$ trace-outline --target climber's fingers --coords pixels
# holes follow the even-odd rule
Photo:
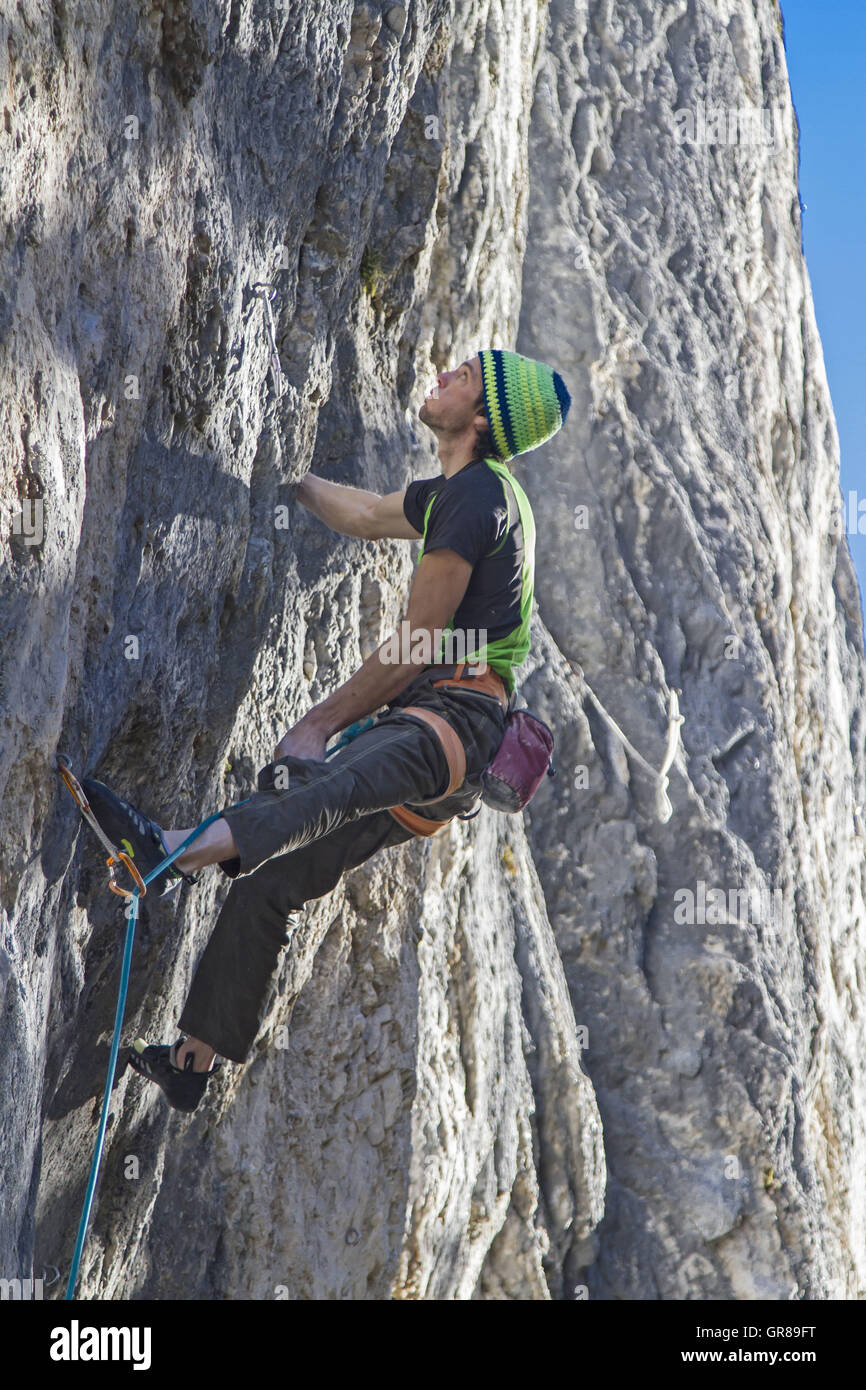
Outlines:
[[[289,755],[310,760],[324,760],[327,737],[320,727],[309,723],[302,719],[285,734],[275,748],[275,760]]]

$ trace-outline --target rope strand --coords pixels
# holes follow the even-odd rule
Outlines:
[[[680,731],[684,718],[679,712],[678,693],[675,689],[669,692],[669,706],[666,750],[661,768],[657,771],[631,742],[603,705],[590,686],[581,667],[576,662],[568,661],[571,670],[606,724],[628,752],[657,784],[657,817],[662,824],[667,824],[673,813],[673,806],[667,794],[669,779],[667,774],[674,762],[679,745]]]

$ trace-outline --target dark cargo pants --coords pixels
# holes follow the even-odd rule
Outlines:
[[[439,821],[475,808],[480,796],[480,773],[498,750],[505,728],[505,715],[495,697],[458,689],[432,689],[434,674],[418,678],[389,705],[374,727],[357,736],[325,762],[286,756],[259,772],[257,792],[247,801],[225,811],[240,857],[221,866],[234,880],[197,969],[179,1023],[181,1030],[212,1046],[219,1055],[239,1063],[245,1060],[258,1034],[262,1011],[292,915],[308,901],[327,894],[347,871],[361,864],[377,852],[414,838],[413,832],[398,823],[386,808],[407,802],[420,814]],[[452,724],[466,749],[466,780],[451,796],[433,806],[420,808],[414,804],[443,794],[451,773],[437,735],[424,720],[402,712],[401,705],[412,703],[435,711]],[[288,788],[275,788],[276,770],[283,765],[289,773]]]

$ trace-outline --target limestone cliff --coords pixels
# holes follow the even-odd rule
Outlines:
[[[384,493],[439,469],[417,411],[435,367],[485,346],[512,346],[555,364],[575,398],[565,432],[514,466],[532,501],[539,531],[533,651],[522,672],[521,697],[555,727],[557,768],[522,819],[490,812],[370,861],[296,922],[253,1060],[222,1071],[201,1112],[183,1119],[134,1078],[117,1090],[80,1295],[105,1298],[575,1299],[848,1298],[864,1296],[863,639],[856,579],[838,526],[838,446],[801,246],[796,143],[779,13],[775,1],[419,0],[411,5],[275,3],[21,4],[0,26],[2,261],[2,885],[1,1275],[69,1267],[107,1060],[123,923],[96,848],[50,770],[56,746],[164,820],[183,825],[246,793],[280,733],[356,668],[403,614],[412,547],[341,539],[294,502],[295,485],[307,470]],[[124,1036],[167,1040],[225,887],[208,875],[176,899],[143,904]],[[686,717],[663,822],[652,782],[611,733],[573,671],[573,664],[648,761],[661,765],[671,689]],[[714,111],[772,111],[772,139],[722,138]],[[258,282],[271,282],[284,392],[277,395]]]

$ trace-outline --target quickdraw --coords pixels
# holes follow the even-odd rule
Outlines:
[[[276,298],[277,291],[274,286],[266,282],[257,282],[253,287],[254,293],[262,298],[265,312],[267,329],[271,347],[271,354],[270,361],[275,391],[278,397],[283,394],[284,378],[277,349],[275,324],[271,307],[271,301]]]
[[[136,892],[143,897],[146,893],[146,884],[129,855],[124,850],[118,850],[107,836],[98,822],[91,808],[83,789],[71,769],[69,758],[64,754],[58,753],[55,758],[55,768],[73,797],[83,817],[94,831],[109,854],[106,862],[110,876],[109,887],[112,892],[127,899],[131,899]],[[128,871],[135,886],[131,889],[125,889],[116,881],[116,869],[121,863]]]

